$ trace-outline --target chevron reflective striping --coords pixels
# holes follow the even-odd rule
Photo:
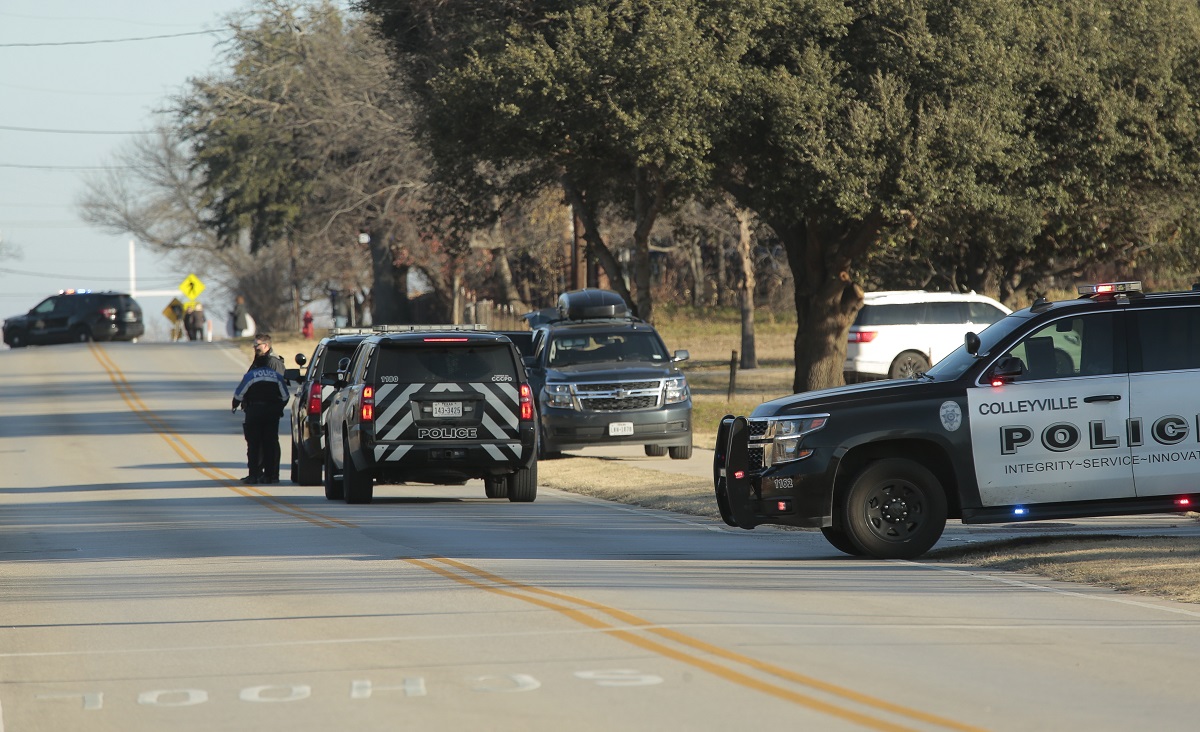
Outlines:
[[[483,444],[482,446],[487,453],[495,460],[502,461],[506,459],[504,455],[500,450],[498,446],[491,444]]]
[[[501,397],[486,386],[486,385],[475,383],[470,386],[483,395],[488,403],[501,419],[503,419],[509,429],[516,429],[518,425],[518,420],[513,408],[510,404],[505,404]],[[496,435],[501,437],[506,435]]]
[[[394,446],[376,445],[374,449],[376,462],[388,462],[401,460],[411,449],[412,445],[400,445]]]
[[[490,415],[485,413],[481,422],[483,427],[496,439],[505,439],[510,437],[511,435],[493,419]]]
[[[409,409],[411,396],[421,388],[421,384],[412,384],[403,390],[400,395],[388,402],[388,396],[394,389],[394,385],[384,385],[389,387],[382,397],[377,391],[376,403],[378,409],[380,405],[384,405],[381,412],[376,419],[376,426],[386,432],[379,439],[392,440],[398,439],[413,422],[412,410]],[[407,410],[395,426],[391,424],[402,410]]]
[[[440,383],[433,386],[430,390],[432,392],[462,392],[463,390],[461,386],[455,383]]]

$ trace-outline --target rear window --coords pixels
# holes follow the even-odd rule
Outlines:
[[[504,344],[431,346],[423,343],[418,345],[385,347],[379,349],[379,361],[375,372],[377,381],[382,381],[381,376],[397,376],[400,383],[517,381],[517,371],[510,347]]]
[[[926,303],[909,303],[907,304],[881,305],[864,305],[857,315],[854,325],[867,326],[910,324],[925,323]]]
[[[355,351],[357,343],[330,345],[326,346],[321,367],[321,371],[322,375],[331,375],[336,374],[339,362],[344,358],[349,358]]]

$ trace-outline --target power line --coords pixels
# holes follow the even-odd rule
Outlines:
[[[24,127],[0,125],[0,130],[46,133],[71,134],[123,135],[144,134],[148,132],[147,130],[126,131],[96,130],[82,130],[39,128]]]
[[[225,30],[203,30],[183,33],[113,39],[102,39],[82,41],[44,42],[18,43],[0,43],[0,48],[66,46],[103,44],[129,42],[175,38],[200,35],[223,33]]]
[[[129,276],[119,277],[97,277],[90,274],[86,276],[66,275],[59,273],[48,273],[24,271],[7,268],[0,268],[0,273],[13,274],[28,276],[64,279],[84,280],[85,279],[102,281],[125,282],[129,280]],[[172,278],[166,277],[161,277],[157,278],[146,278],[149,282],[154,283],[160,282],[169,283]]]
[[[10,168],[40,170],[69,171],[123,170],[127,170],[134,169],[138,166],[65,166],[43,165],[33,165],[4,163],[0,163],[0,168]]]

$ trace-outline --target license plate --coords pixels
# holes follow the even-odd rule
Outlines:
[[[609,424],[608,434],[611,436],[625,436],[634,434],[633,422],[615,422]]]
[[[449,417],[462,417],[463,413],[463,406],[461,402],[432,402],[432,416],[436,418]]]

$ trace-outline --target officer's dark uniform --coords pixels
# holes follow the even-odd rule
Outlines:
[[[281,455],[278,434],[278,424],[289,396],[288,388],[282,374],[280,359],[272,353],[257,357],[235,391],[232,402],[234,411],[240,406],[246,414],[243,430],[247,444],[247,455],[249,475],[242,481],[248,483],[277,483]]]

